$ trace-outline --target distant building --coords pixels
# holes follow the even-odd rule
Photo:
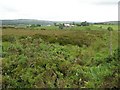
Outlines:
[[[71,25],[71,27],[74,27],[76,25]]]
[[[48,25],[46,26],[50,26],[52,25]]]
[[[76,25],[66,24],[68,23],[64,24],[64,27],[74,27]]]
[[[28,24],[30,25],[27,25],[27,27],[31,27],[33,25]]]
[[[70,24],[64,24],[64,27],[70,27]]]

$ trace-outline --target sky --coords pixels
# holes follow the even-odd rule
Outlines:
[[[117,21],[118,19],[118,4],[119,0],[0,0],[0,19],[36,19],[41,20],[58,21],[82,21],[95,22],[112,21]]]

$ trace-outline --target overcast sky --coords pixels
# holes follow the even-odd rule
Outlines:
[[[117,21],[118,19],[118,1],[120,0],[0,0],[0,19],[35,19],[42,20],[59,21],[87,21],[91,22],[108,21]]]

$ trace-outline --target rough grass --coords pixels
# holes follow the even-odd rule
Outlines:
[[[67,33],[68,34],[72,32],[72,31],[58,30],[31,30],[27,28],[25,29],[26,28],[22,29],[18,29],[12,28],[13,29],[9,28],[4,29],[2,31],[2,35],[20,35],[18,36],[27,35],[33,35],[37,34],[46,35],[55,35],[60,34],[58,35],[63,34]]]
[[[3,74],[2,72],[3,77],[2,84],[3,88],[37,88],[95,88],[118,87],[117,82],[118,76],[119,78],[117,71],[117,66],[120,65],[116,62],[117,58],[116,59],[117,54],[111,58],[109,58],[109,43],[110,33],[106,30],[51,30],[36,30],[25,29],[5,28],[7,29],[3,29],[2,41],[3,41],[3,61]],[[118,33],[117,31],[113,31],[112,42],[113,50],[115,50],[118,46]]]
[[[108,47],[106,44],[107,39],[105,40],[104,33],[95,33],[95,32],[88,33],[87,31],[86,35],[90,35],[87,37],[91,37],[93,33],[94,33],[97,40],[96,40],[91,44],[87,47],[85,45],[81,47],[77,46],[77,44],[75,45],[65,45],[63,46],[55,42],[53,43],[46,42],[39,37],[41,37],[40,35],[26,36],[14,36],[14,39],[8,36],[6,38],[2,38],[6,40],[8,39],[8,41],[3,43],[3,74],[2,72],[3,77],[2,84],[3,88],[83,88],[93,88],[118,87],[117,82],[118,75],[116,71],[119,64],[115,62],[116,58],[117,55],[113,57],[113,59],[109,58],[108,56],[109,56],[107,52]],[[79,33],[69,35],[62,38],[63,40],[64,41],[67,36],[69,42],[71,41],[71,39],[74,41],[76,40],[75,35],[78,39],[77,43],[81,37],[82,39],[86,40],[84,42],[88,40],[84,34],[86,33],[82,31],[78,38],[76,35]],[[114,82],[109,82],[109,79]],[[45,35],[44,38],[48,39]],[[70,38],[70,36],[74,37],[74,38]],[[104,48],[105,51],[101,50]],[[13,40],[12,42],[10,41]]]

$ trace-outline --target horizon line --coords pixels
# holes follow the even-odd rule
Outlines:
[[[84,22],[84,21],[91,22],[95,22],[93,23],[97,22],[101,23],[99,22],[110,22],[115,21],[117,20],[113,20],[109,21],[110,20],[106,21],[91,21],[83,20],[85,21],[81,20],[83,21],[78,20],[51,20],[39,19],[21,19],[17,18],[19,19],[0,19],[1,20],[32,20],[45,21],[58,22]],[[119,22],[119,20],[116,21]]]

